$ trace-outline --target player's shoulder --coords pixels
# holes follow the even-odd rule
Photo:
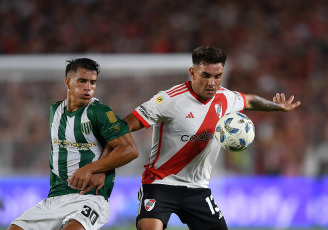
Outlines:
[[[65,102],[65,100],[59,100],[61,101],[57,101],[51,104],[50,109],[50,111],[55,111],[59,106]]]
[[[182,96],[182,99],[184,94],[189,91],[188,87],[185,82],[174,86],[166,90],[159,91],[159,92],[152,97],[149,101],[152,104],[157,106],[158,105],[161,107],[165,107],[170,106],[168,107],[174,106],[174,104],[178,102],[181,98]]]
[[[224,87],[220,86],[216,93],[225,93],[230,91],[230,90]]]
[[[172,102],[173,104],[177,101],[179,101],[179,98],[189,91],[187,86],[186,83],[182,83],[174,86],[166,90],[161,91],[156,94],[153,98],[155,100],[156,104],[160,104],[164,106],[172,106]]]
[[[229,95],[238,94],[238,92],[230,90],[224,87],[220,86],[216,93],[216,94],[220,94]]]
[[[186,83],[179,84],[174,86],[169,89],[164,91],[170,98],[174,98],[182,95],[188,92],[190,87],[189,85],[188,87],[188,82],[184,82]]]
[[[59,100],[61,101],[57,101],[51,104],[51,106],[58,106],[64,102],[66,100]]]
[[[92,98],[91,102],[90,100],[88,107],[89,105],[89,108],[95,108],[107,106],[108,105],[106,105],[101,102],[96,98]]]
[[[221,87],[217,90],[216,95],[219,99],[222,94],[228,101],[235,100],[244,101],[245,104],[245,97],[243,93],[237,91],[233,91],[223,87]]]
[[[104,104],[97,99],[98,98],[93,98],[89,103],[88,108],[88,112],[95,112],[106,111],[104,112],[108,111],[111,111],[111,109],[108,105]]]

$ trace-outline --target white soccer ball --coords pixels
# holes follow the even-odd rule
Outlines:
[[[255,128],[253,123],[250,118],[248,118],[245,114],[238,112],[234,112],[236,113],[231,113],[223,116],[218,122],[216,126],[215,134],[216,138],[221,146],[226,150],[232,152],[239,152],[244,150],[253,142],[255,135]]]

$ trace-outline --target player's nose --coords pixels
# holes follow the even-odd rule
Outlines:
[[[91,89],[91,83],[90,82],[86,82],[85,86],[85,90],[90,91]]]
[[[209,78],[208,81],[208,85],[210,86],[214,86],[215,84],[215,79],[213,78]]]

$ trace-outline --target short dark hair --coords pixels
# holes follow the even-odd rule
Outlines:
[[[67,64],[65,74],[66,78],[68,74],[71,71],[77,72],[77,71],[79,67],[93,71],[96,71],[97,73],[97,77],[100,72],[100,68],[99,64],[95,61],[91,59],[87,58],[75,58],[77,59],[67,60]]]
[[[219,48],[212,47],[206,46],[201,46],[193,50],[192,55],[192,60],[193,64],[199,65],[202,64],[211,64],[222,63],[223,67],[224,65],[227,57],[226,54]]]

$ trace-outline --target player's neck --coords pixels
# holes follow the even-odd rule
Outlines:
[[[71,113],[76,111],[86,106],[89,102],[85,103],[80,103],[70,99],[70,97],[67,97],[67,111]]]
[[[209,99],[205,98],[201,97],[203,96],[199,96],[201,95],[194,91],[196,90],[193,89],[192,82],[193,81],[190,81],[190,87],[192,91],[194,94],[195,95],[199,98],[197,99],[199,99],[203,102],[209,101],[207,100]]]

